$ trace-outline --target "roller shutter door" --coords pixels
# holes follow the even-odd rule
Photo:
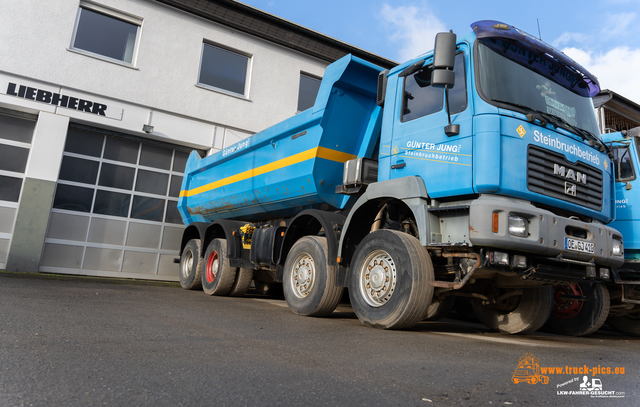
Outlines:
[[[100,276],[178,281],[178,267],[172,260],[177,256],[184,227],[176,208],[185,165],[190,148],[120,135],[72,125],[69,129],[49,222],[40,271]]]

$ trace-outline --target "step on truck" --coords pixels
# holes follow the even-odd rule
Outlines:
[[[387,71],[349,54],[327,67],[313,107],[204,159],[193,151],[187,163],[178,205],[185,226],[179,268],[183,288],[201,288],[210,295],[242,295],[253,281],[260,293],[281,286],[288,306],[294,313],[307,316],[326,316],[336,308],[346,287],[356,316],[366,325],[388,329],[408,328],[423,320],[440,318],[459,296],[469,299],[479,320],[492,329],[510,333],[531,333],[548,320],[553,302],[553,285],[600,281],[602,276],[623,264],[622,235],[605,224],[614,219],[613,172],[606,145],[601,141],[591,98],[600,91],[596,78],[561,52],[517,28],[495,21],[480,21],[472,24],[472,32],[459,40],[453,32],[437,34],[434,50]]]

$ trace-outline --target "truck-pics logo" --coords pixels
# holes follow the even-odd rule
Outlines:
[[[512,376],[512,382],[517,384],[522,382],[526,382],[530,384],[542,383],[543,384],[548,384],[549,380],[548,376],[541,375],[541,370],[539,364],[539,358],[534,357],[533,353],[528,353],[519,358],[518,366],[515,370]]]
[[[603,381],[600,377],[589,377],[589,375],[596,376],[619,375],[624,375],[627,370],[623,367],[608,367],[599,365],[592,367],[585,365],[578,367],[571,366],[555,367],[540,366],[540,360],[531,353],[527,353],[519,359],[518,365],[512,375],[511,381],[516,384],[525,382],[531,385],[540,384],[549,384],[550,375],[574,375],[567,380],[556,384],[556,391],[558,396],[573,395],[585,395],[595,398],[625,398],[625,392],[613,391],[604,388]]]

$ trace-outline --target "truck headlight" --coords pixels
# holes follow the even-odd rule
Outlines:
[[[623,254],[623,244],[621,240],[617,239],[613,238],[615,239],[612,239],[612,252],[614,256],[622,256]]]
[[[509,214],[508,221],[508,230],[511,235],[522,237],[526,237],[529,235],[528,230],[528,222],[525,218],[513,214]]]
[[[509,265],[509,255],[508,253],[492,251],[490,252],[489,253],[489,260],[492,265],[501,265],[505,266]]]

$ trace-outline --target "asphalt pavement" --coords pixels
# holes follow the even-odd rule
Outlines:
[[[306,318],[291,314],[283,300],[250,293],[243,298],[211,297],[200,291],[187,291],[172,283],[155,283],[40,275],[34,276],[0,273],[0,406],[449,406],[557,405],[640,406],[640,340],[604,329],[585,339],[540,333],[524,336],[510,336],[491,332],[481,325],[453,319],[422,323],[408,331],[385,331],[362,326],[347,304],[343,304],[329,318]],[[539,378],[538,383],[513,383],[512,378],[527,354],[538,364],[528,374]],[[624,368],[624,374],[578,373],[581,368]],[[592,391],[582,392],[586,375]],[[564,369],[550,374],[549,367]]]

